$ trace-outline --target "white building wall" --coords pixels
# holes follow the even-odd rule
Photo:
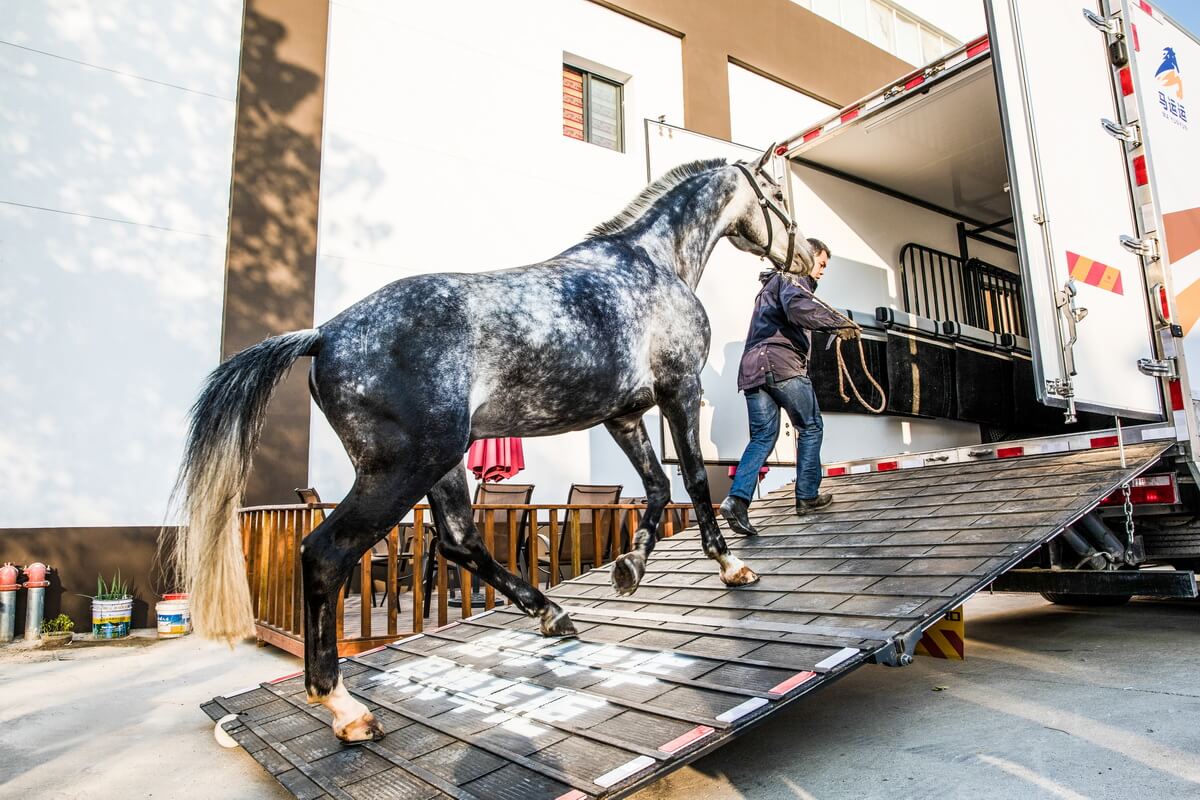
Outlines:
[[[205,373],[218,363],[225,246],[242,7],[240,0],[105,0],[24,0],[5,4],[0,20],[0,318],[4,321],[0,347],[0,527],[160,525],[182,446],[185,414]]]
[[[433,271],[481,271],[538,262],[579,241],[591,227],[617,213],[647,182],[643,119],[683,120],[681,43],[677,38],[584,0],[529,0],[516,6],[475,0],[405,7],[381,0],[336,0],[331,8],[315,317],[319,323],[382,285],[402,277]],[[621,483],[630,495],[642,495],[641,482],[603,428],[525,442],[526,469],[515,481],[535,483],[534,501],[564,501],[571,483]],[[564,51],[633,76],[625,87],[625,152],[619,153],[563,137],[561,68]],[[353,481],[352,465],[322,415],[313,409],[310,478],[325,498],[340,499]]]
[[[927,21],[961,42],[966,42],[986,34],[986,21],[982,0],[895,0],[894,4],[919,18]]]
[[[732,142],[762,149],[830,116],[838,108],[730,62],[728,66],[731,130]]]

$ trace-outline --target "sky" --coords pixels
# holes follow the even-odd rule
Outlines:
[[[1181,25],[1195,36],[1200,36],[1200,4],[1193,0],[1151,0],[1151,5],[1161,9],[1176,22]]]

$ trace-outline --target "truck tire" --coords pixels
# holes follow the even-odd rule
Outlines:
[[[1127,604],[1131,599],[1133,595],[1090,595],[1042,592],[1040,594],[1048,601],[1056,605],[1094,607],[1111,607]]]

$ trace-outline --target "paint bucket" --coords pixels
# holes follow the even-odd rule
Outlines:
[[[92,600],[92,635],[98,639],[114,639],[127,637],[130,633],[133,598],[125,598],[118,600]]]
[[[186,594],[179,599],[165,599],[156,604],[157,622],[158,638],[173,638],[185,635],[190,632],[190,605]]]

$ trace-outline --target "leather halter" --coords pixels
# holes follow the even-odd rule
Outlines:
[[[767,231],[767,241],[763,254],[779,272],[788,272],[795,253],[797,225],[788,213],[773,202],[765,195],[755,178],[756,174],[762,174],[766,179],[771,180],[757,165],[752,173],[745,162],[739,161],[734,164],[746,177],[757,197]],[[786,258],[782,264],[771,257],[771,246],[773,242],[774,230],[770,216],[773,212],[783,223],[788,237],[788,248]]]

